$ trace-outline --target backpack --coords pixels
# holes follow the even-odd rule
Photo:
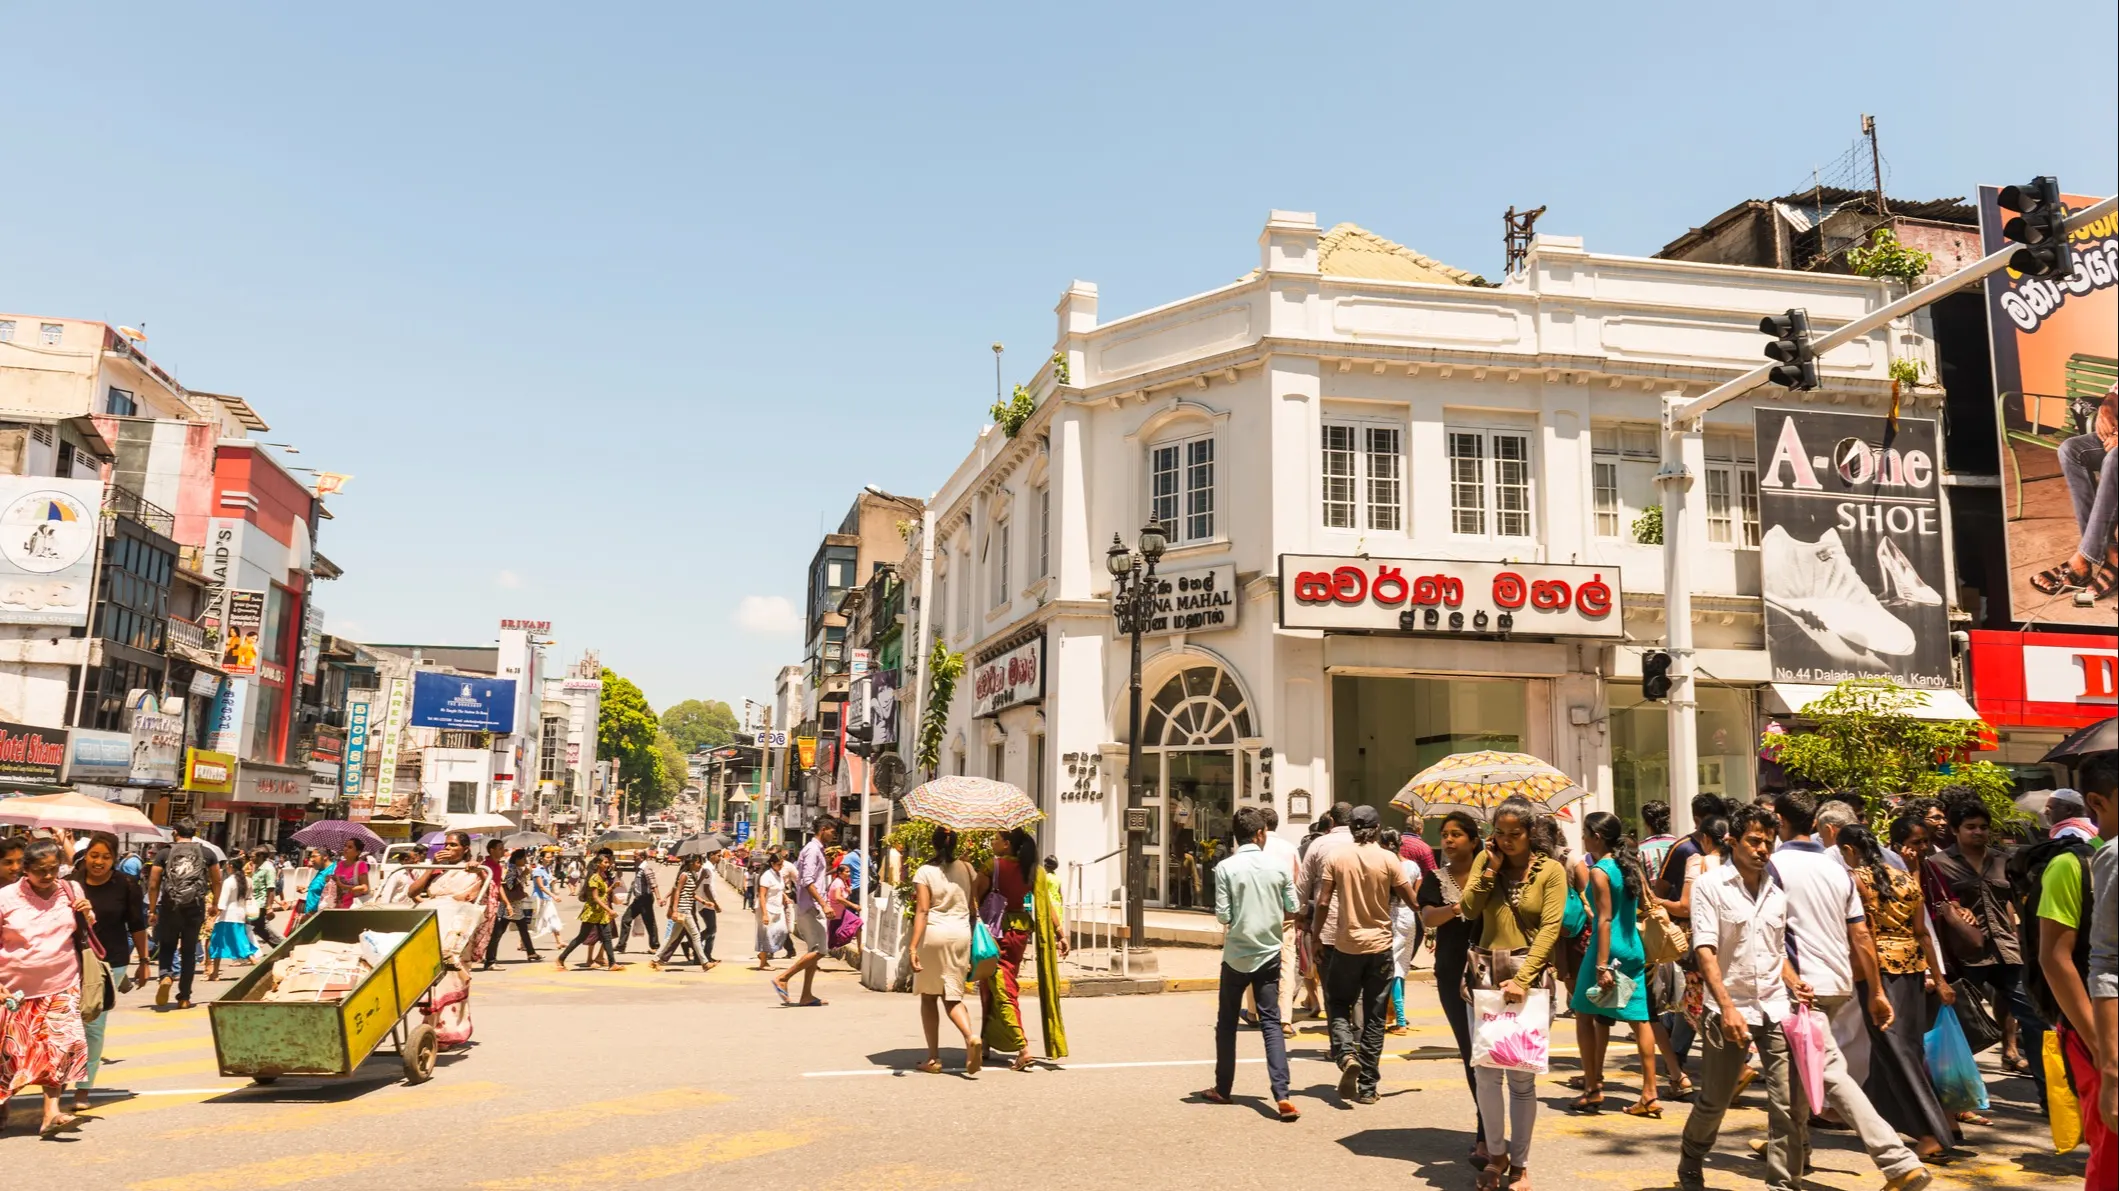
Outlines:
[[[204,904],[207,892],[207,862],[204,847],[187,839],[172,845],[163,863],[163,877],[160,887],[162,899],[173,905]]]
[[[2085,917],[2092,902],[2091,845],[2073,834],[2017,849],[2007,861],[2007,872],[2014,891],[2026,995],[2043,1020],[2053,1024],[2066,1019],[2045,977],[2039,957],[2040,920],[2038,916],[2044,873],[2053,859],[2062,854],[2074,854],[2081,869]],[[2086,919],[2077,933],[2074,960],[2076,969],[2087,972],[2090,935]]]

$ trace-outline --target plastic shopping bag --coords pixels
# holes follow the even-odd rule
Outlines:
[[[1473,991],[1473,1018],[1471,1064],[1476,1067],[1544,1073],[1549,1067],[1550,994],[1543,990],[1533,990],[1525,1000],[1512,1006],[1506,1003],[1500,990],[1479,989]]]
[[[1799,1002],[1783,1025],[1784,1037],[1788,1047],[1795,1078],[1800,1081],[1810,1111],[1815,1114],[1824,1104],[1824,1070],[1826,1063],[1828,1039],[1828,1023],[1825,1014]]]
[[[2047,1079],[2046,1089],[2050,1129],[2056,1154],[2069,1153],[2083,1142],[2081,1105],[2069,1079],[2059,1032],[2049,1030],[2043,1036],[2043,1061]]]
[[[1926,1067],[1934,1089],[1943,1106],[1952,1113],[1986,1110],[1989,1106],[1984,1083],[1971,1048],[1953,1007],[1943,1005],[1938,1012],[1935,1025],[1924,1037]]]

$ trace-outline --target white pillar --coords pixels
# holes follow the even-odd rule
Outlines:
[[[1692,506],[1692,486],[1703,465],[1703,446],[1698,421],[1674,418],[1672,406],[1683,398],[1682,390],[1664,394],[1663,460],[1657,479],[1662,491],[1665,580],[1666,651],[1670,655],[1668,708],[1668,755],[1672,832],[1680,836],[1692,832],[1691,800],[1698,791],[1697,708],[1693,678],[1690,559],[1699,547],[1696,510]]]

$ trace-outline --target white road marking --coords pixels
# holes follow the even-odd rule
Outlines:
[[[1063,1062],[1053,1065],[1040,1060],[1038,1066],[1064,1071],[1211,1066],[1215,1059],[1200,1059],[1090,1063]],[[917,1068],[864,1068],[856,1069],[803,1072],[801,1078],[834,1078],[880,1076],[898,1076],[917,1073]],[[1290,1054],[1289,1063],[1304,1062],[1330,1063],[1329,1058]],[[1575,1048],[1556,1047],[1549,1052],[1555,1055],[1574,1055]],[[1263,1064],[1264,1058],[1241,1058],[1235,1061],[1240,1064]],[[963,1068],[944,1068],[943,1073],[963,1073]],[[1407,1056],[1385,1054],[1384,1059],[1402,1059]],[[1451,1058],[1455,1055],[1435,1055],[1434,1059]]]

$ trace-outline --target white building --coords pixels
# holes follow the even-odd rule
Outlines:
[[[1038,409],[1013,438],[990,426],[934,498],[934,564],[923,576],[917,539],[904,567],[933,630],[969,663],[950,707],[940,769],[1001,777],[1029,789],[1047,810],[1045,848],[1083,862],[1120,846],[1127,728],[1127,642],[1113,634],[1105,553],[1116,533],[1130,546],[1151,511],[1172,539],[1159,570],[1177,615],[1144,645],[1151,904],[1200,905],[1203,878],[1235,807],[1270,803],[1291,835],[1334,799],[1382,805],[1416,770],[1448,753],[1481,746],[1528,750],[1576,775],[1599,806],[1625,814],[1665,790],[1666,707],[1639,698],[1640,653],[1661,641],[1662,548],[1635,542],[1632,522],[1654,503],[1658,415],[1665,392],[1697,393],[1761,361],[1760,315],[1806,306],[1820,334],[1888,300],[1885,286],[1867,279],[1590,254],[1576,237],[1538,236],[1524,267],[1497,287],[1347,224],[1322,233],[1310,213],[1273,212],[1260,239],[1260,269],[1226,286],[1122,318],[1100,322],[1095,286],[1077,281],[1059,302],[1056,358],[1032,383]],[[1748,792],[1766,682],[1750,402],[1709,417],[1692,542],[1703,789]],[[1824,359],[1828,389],[1802,399],[1881,413],[1893,354],[1933,363],[1919,327],[1907,324],[1846,345]],[[1431,603],[1409,628],[1337,602],[1329,585],[1343,565],[1380,584],[1432,575],[1464,584],[1461,603]],[[1503,624],[1492,586],[1502,568],[1522,576],[1546,611],[1524,600]]]

